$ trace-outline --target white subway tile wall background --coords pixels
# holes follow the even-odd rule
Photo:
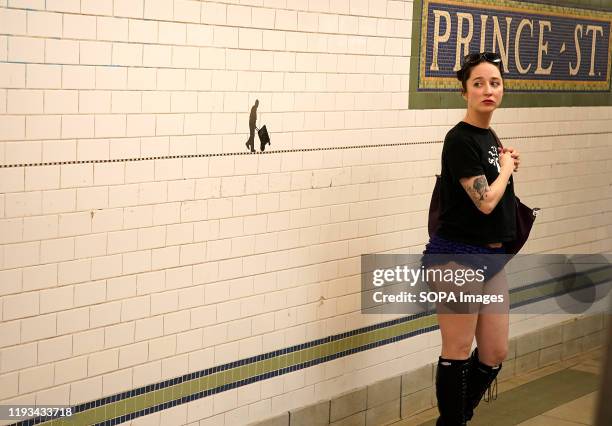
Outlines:
[[[0,0],[0,165],[0,190],[0,404],[76,404],[191,372],[390,319],[360,314],[359,254],[377,252],[420,252],[427,240],[426,212],[445,132],[463,116],[463,110],[407,110],[413,5],[410,1],[378,0]],[[516,190],[525,202],[544,208],[526,250],[533,252],[612,252],[612,107],[500,109],[495,116],[495,130],[524,154]],[[438,333],[430,333],[215,395],[135,420],[142,424],[236,424],[263,419],[431,363],[440,350]],[[246,156],[249,110],[259,98],[258,125],[267,124],[273,142],[269,149],[286,152]],[[560,320],[550,316],[527,322],[513,316],[512,334]],[[231,155],[190,157],[186,155],[215,153]],[[352,145],[408,144],[357,148]]]

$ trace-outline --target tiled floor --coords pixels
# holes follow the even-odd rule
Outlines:
[[[562,405],[554,409],[548,411],[538,416],[519,424],[521,426],[535,426],[558,425],[562,426],[579,425],[592,425],[597,399],[597,392],[593,392],[570,402]]]
[[[469,424],[474,426],[505,425],[534,426],[550,426],[593,425],[595,408],[597,403],[602,358],[605,353],[604,349],[599,348],[567,360],[501,381],[498,386],[498,399],[490,404],[481,401],[473,420]],[[394,424],[391,426],[433,426],[438,413],[436,407]]]

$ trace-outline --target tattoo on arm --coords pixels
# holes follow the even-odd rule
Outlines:
[[[464,187],[470,197],[473,201],[475,205],[479,208],[482,203],[485,199],[485,194],[490,191],[488,183],[484,175],[481,175],[474,178],[472,183],[464,185]]]

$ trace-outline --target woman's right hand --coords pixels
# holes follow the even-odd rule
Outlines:
[[[499,158],[500,168],[503,169],[509,169],[509,170],[511,174],[515,167],[514,160],[511,153],[508,151],[504,152],[500,152],[499,154]]]

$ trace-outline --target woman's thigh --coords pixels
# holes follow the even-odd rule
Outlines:
[[[484,294],[498,296],[503,296],[503,302],[494,302],[487,305],[482,305],[478,317],[476,329],[476,339],[478,347],[479,358],[484,364],[491,365],[495,365],[500,363],[507,357],[509,329],[509,301],[508,286],[505,272],[502,270],[488,281],[485,285]]]
[[[469,355],[475,335],[478,318],[480,303],[461,302],[461,293],[472,292],[479,293],[479,290],[473,288],[468,291],[466,287],[458,286],[452,282],[448,282],[432,280],[429,284],[429,290],[435,292],[449,296],[452,294],[454,298],[450,298],[443,302],[437,302],[436,307],[437,316],[442,338],[442,352],[441,357],[449,359],[466,359]],[[438,269],[444,271],[460,269],[467,268],[454,262],[447,263],[447,264],[436,266],[430,266],[429,269]]]

